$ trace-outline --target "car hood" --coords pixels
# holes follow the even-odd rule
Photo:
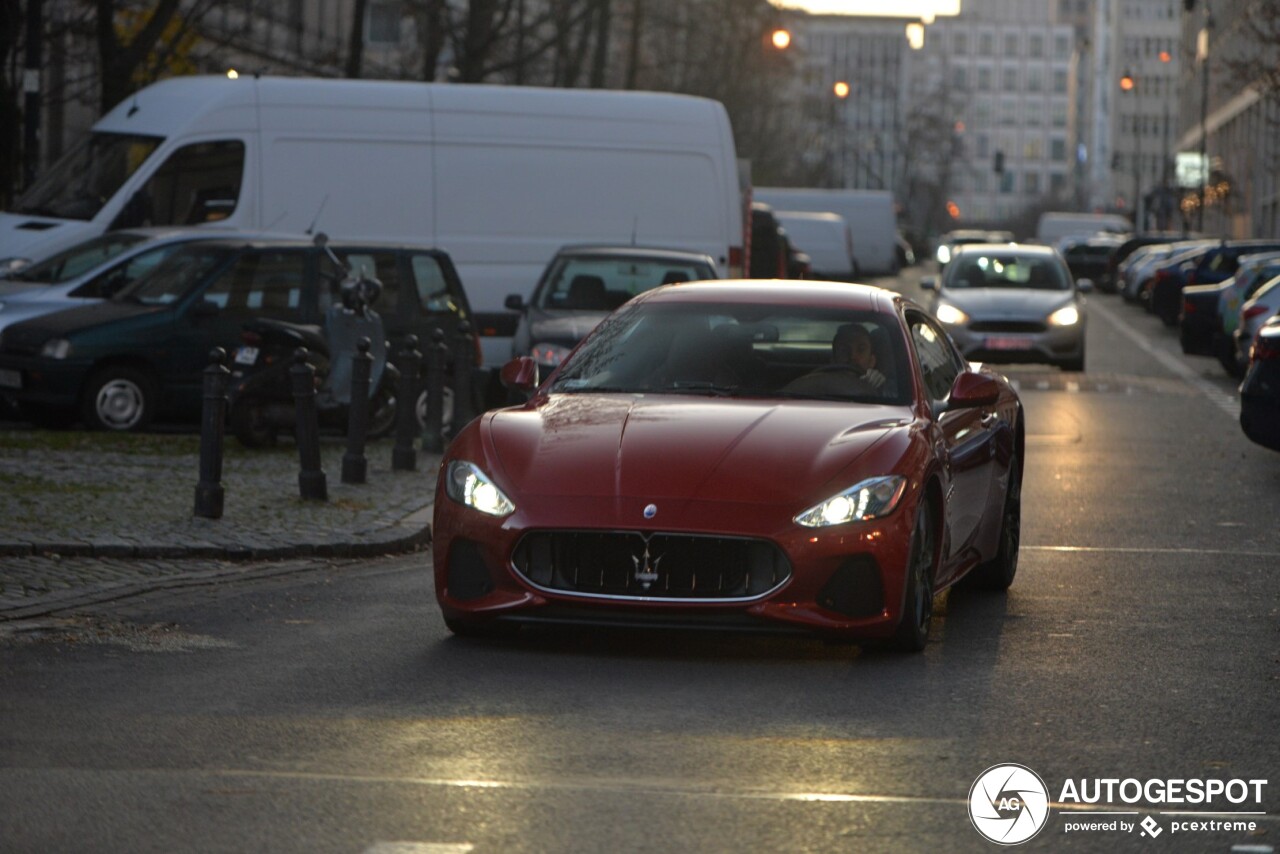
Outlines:
[[[975,319],[1011,319],[1030,318],[1041,319],[1057,309],[1072,302],[1074,298],[1073,292],[1007,288],[984,288],[980,289],[945,289],[939,294],[939,299],[959,308]]]
[[[670,396],[552,395],[517,409],[501,410],[482,423],[505,480],[523,495],[724,501],[765,504],[822,498],[821,490],[892,431],[908,429],[912,418],[908,408],[820,403],[678,398]],[[890,473],[878,470],[861,476]]]
[[[598,311],[552,310],[530,309],[528,316],[528,323],[531,341],[537,343],[553,343],[574,345],[580,341],[607,316],[608,312]]]

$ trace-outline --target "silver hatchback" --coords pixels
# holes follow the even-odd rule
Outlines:
[[[972,244],[959,247],[941,276],[922,279],[921,287],[934,292],[928,306],[936,318],[942,323],[967,359],[986,362],[1050,363],[1070,371],[1084,371],[1086,316],[1084,294],[1094,289],[1090,279],[1073,280],[1063,257],[1053,247],[1025,244]]]

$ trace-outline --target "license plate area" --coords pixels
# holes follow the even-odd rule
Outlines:
[[[984,346],[987,350],[1009,351],[1023,351],[1032,349],[1033,343],[1031,338],[1016,336],[990,336],[985,339]]]
[[[240,346],[236,351],[234,358],[234,364],[241,365],[251,366],[256,363],[259,353],[258,347],[244,346]]]

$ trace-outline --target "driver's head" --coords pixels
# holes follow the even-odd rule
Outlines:
[[[862,370],[868,370],[876,366],[876,358],[869,332],[860,324],[852,323],[839,326],[832,343],[832,361],[836,364],[854,366]]]

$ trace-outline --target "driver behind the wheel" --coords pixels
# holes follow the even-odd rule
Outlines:
[[[831,363],[796,379],[782,389],[790,393],[824,395],[840,395],[873,393],[881,389],[886,383],[886,376],[877,369],[877,357],[870,334],[862,324],[850,323],[839,326],[832,340]]]

